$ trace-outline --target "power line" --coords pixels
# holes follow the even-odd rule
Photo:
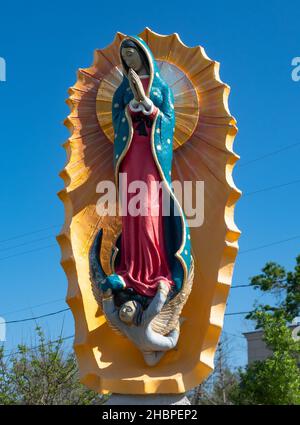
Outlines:
[[[26,311],[43,306],[52,304],[58,302],[65,301],[64,297],[59,299],[53,300],[48,302],[37,304],[33,306],[25,307],[20,309],[7,312],[1,314],[0,316],[5,316],[16,313],[24,311]]]
[[[250,164],[275,155],[279,153],[292,148],[296,146],[300,145],[300,142],[296,142],[296,143],[289,145],[286,146],[274,151],[272,151],[256,158],[248,161],[244,163],[239,164],[240,167],[242,167]]]
[[[281,152],[292,148],[296,146],[300,145],[300,142],[296,142],[296,143],[288,145],[277,150],[273,151],[251,160],[245,163],[239,164],[240,167],[242,167],[252,163],[266,158],[277,154]],[[60,226],[59,224],[55,224],[50,226],[39,229],[38,230],[25,233],[1,240],[0,245],[9,241],[19,239],[30,235],[35,234],[51,229],[56,228]],[[300,179],[292,181],[286,183],[256,190],[256,191],[245,193],[242,195],[247,196],[279,188],[293,184],[299,183]],[[45,249],[51,246],[57,246],[53,244],[45,247],[38,248],[35,250],[26,251],[22,253],[13,255],[14,256],[8,256],[0,259],[0,261],[16,256],[22,255],[40,250]],[[53,236],[47,236],[49,237],[42,238],[24,243],[13,247],[5,248],[7,249],[11,249],[28,244],[52,237]],[[1,252],[6,249],[0,249]]]
[[[5,324],[9,324],[25,322],[32,321],[42,318],[53,316],[67,311],[70,311],[70,308],[67,308],[60,310],[49,313],[42,315],[34,317],[27,318],[15,320],[0,322],[0,325]],[[238,315],[244,314],[248,314],[250,312],[234,312],[232,313],[225,313],[225,316]]]
[[[51,229],[58,227],[60,226],[57,224],[55,225],[53,225],[33,231],[22,234],[16,236],[1,240],[0,243],[0,244],[5,243],[9,241],[25,237],[30,235],[35,234]]]
[[[2,261],[31,253],[36,252],[47,249],[53,247],[57,247],[57,244],[52,244],[40,247],[30,250],[24,251],[20,253],[14,254],[4,257],[0,257],[0,261]],[[252,251],[257,250],[270,246],[283,243],[292,240],[300,238],[300,235],[297,235],[297,236],[277,241],[264,245],[248,249],[249,250],[239,251],[239,254],[244,254],[244,253]],[[11,248],[8,249],[12,249],[12,246]]]
[[[60,299],[53,300],[48,302],[42,303],[27,307],[21,308],[20,309],[2,313],[0,315],[1,317],[16,313],[29,310],[47,305],[53,304],[54,303],[64,301],[65,303],[65,298],[58,298]],[[246,284],[244,285],[237,285],[231,286],[231,288],[229,289],[233,289],[240,288],[249,287],[254,286],[250,284]]]
[[[239,254],[243,254],[249,252],[250,252],[261,249],[278,244],[284,243],[291,240],[299,239],[300,235],[296,235],[296,236],[289,238],[277,241],[267,244],[252,248],[242,251],[239,252]],[[22,319],[17,321],[3,322],[6,323],[14,323],[32,320],[35,320],[42,317],[45,317],[53,315],[63,311],[68,311],[69,309],[68,307],[67,309],[56,312],[51,313],[47,315],[44,315],[33,318]],[[233,289],[246,287],[249,287],[253,285],[249,284],[245,284],[247,285],[235,285],[230,288]],[[244,314],[247,314],[248,312],[242,313],[244,312],[238,312],[236,313],[228,313],[224,315]],[[38,304],[37,306],[30,307],[33,308],[39,306]],[[56,244],[54,244],[50,246],[56,246]],[[26,307],[25,309],[21,309],[23,310],[27,310]],[[34,251],[36,250],[32,250],[30,252]],[[42,249],[46,248],[44,247],[45,248],[40,248]],[[46,302],[45,305],[47,304]],[[44,304],[39,304],[42,305]]]
[[[60,310],[46,314],[34,317],[21,319],[8,321],[0,322],[0,325],[5,324],[19,323],[24,322],[33,321],[41,318],[53,316],[70,310],[70,308],[67,308]]]
[[[75,335],[71,335],[63,338],[58,338],[60,339],[50,341],[43,345],[40,345],[27,349],[27,351],[32,351],[40,348],[44,346],[45,345],[50,345],[59,342],[71,339],[72,337],[73,339]],[[3,358],[11,357],[11,356],[19,354],[23,354],[22,353],[21,351],[16,351],[14,352],[10,352],[12,353],[3,356]]]
[[[237,285],[231,286],[231,289],[242,288],[249,287],[256,288],[254,287],[259,285],[256,284],[240,284],[242,285]],[[287,282],[287,279],[279,279],[279,280],[271,282],[269,283],[274,284],[283,283]]]
[[[51,235],[36,239],[27,242],[21,243],[23,244],[16,245],[9,247],[4,248],[0,248],[0,252],[4,251],[18,248],[24,246],[34,243],[49,239],[51,239],[56,236],[54,235]]]
[[[240,251],[239,254],[243,254],[254,251],[258,250],[271,246],[276,245],[287,242],[288,241],[295,240],[300,238],[300,235],[297,235],[289,238],[276,241],[272,242],[268,244],[263,245],[256,247],[247,249],[247,250]]]
[[[20,309],[2,313],[0,315],[1,317],[16,313],[29,310],[47,305],[53,304],[54,303],[64,301],[65,303],[65,298],[61,298],[47,302],[38,304],[32,306],[26,307]],[[230,287],[230,289],[234,289],[248,287],[252,287],[254,286],[250,284],[246,284],[244,285],[235,285]]]
[[[65,302],[65,298],[58,298],[58,299],[50,301],[49,301],[45,303],[36,304],[32,306],[26,307],[21,308],[17,310],[14,310],[6,312],[0,314],[0,316],[6,316],[10,314],[18,313],[22,311],[25,311],[40,307],[44,307],[42,306],[53,304],[58,302],[63,301]],[[229,288],[231,289],[246,288],[250,288],[250,287],[254,288],[254,285],[250,284],[246,284],[248,285],[234,285]],[[283,279],[282,282],[284,281]]]
[[[2,313],[0,315],[2,317],[7,315],[29,310],[43,306],[52,304],[57,302],[61,302],[61,301],[65,302],[65,298],[61,298],[47,302],[38,304],[32,306],[26,307],[20,309]],[[235,285],[230,287],[230,289],[235,289],[249,287],[254,287],[254,285],[250,284],[242,284],[240,285]]]
[[[54,340],[52,340],[43,345],[40,345],[27,349],[27,351],[32,351],[40,348],[43,346],[47,345],[47,346],[52,344],[65,341],[71,339],[75,337],[74,333],[73,335],[72,335]],[[5,355],[4,354],[3,358],[11,357],[13,355],[22,354],[22,352],[20,351],[15,351]],[[233,334],[226,331],[222,331],[225,333],[231,336],[232,336],[244,339],[241,335]]]
[[[225,333],[227,335],[234,337],[240,338],[244,340],[246,339],[242,336],[237,334],[235,334],[231,333],[224,330],[223,329],[223,333]]]
[[[7,321],[0,323],[0,325],[6,323],[6,324],[11,323],[16,323],[35,320],[39,318],[55,315],[60,313],[66,311],[70,310],[70,308],[65,308],[67,309],[60,310],[43,315],[38,316],[33,318],[28,318],[11,321]],[[12,314],[17,312],[29,310],[38,307],[51,304],[57,302],[61,301],[65,301],[64,297],[59,299],[48,302],[39,304],[29,307],[5,313],[2,313],[2,317],[8,314]],[[235,289],[249,287],[253,287],[256,285],[248,284],[241,284],[239,285],[230,286],[232,287],[229,289]],[[243,312],[238,312],[236,313],[232,313],[233,314],[243,314]],[[281,280],[282,283],[286,280]],[[225,313],[227,314],[224,315],[231,315],[231,313],[230,314]]]
[[[74,333],[73,335],[72,335],[54,340],[52,340],[43,345],[40,345],[27,349],[27,351],[32,351],[40,348],[43,346],[47,345],[47,346],[52,344],[65,341],[71,339],[75,337]],[[3,358],[7,358],[12,356],[15,355],[22,354],[22,352],[20,351],[15,351],[5,355],[4,354]],[[244,339],[242,336],[236,334],[232,334],[226,331],[223,332],[225,333],[232,336]],[[224,315],[229,315],[246,314],[250,312],[238,312],[236,313],[230,313]]]
[[[300,235],[296,235],[296,236],[281,240],[272,242],[272,243],[267,244],[241,251],[238,253],[242,254],[265,248],[271,246],[283,243],[300,238]],[[5,323],[18,323],[33,320],[35,320],[39,318],[46,317],[61,313],[61,312],[70,310],[67,307],[66,309],[44,315],[38,316],[34,318],[29,318],[12,321],[6,322],[2,322]],[[55,244],[51,245],[24,252],[23,253],[10,256],[4,258],[0,258],[0,260],[2,260],[6,258],[10,258],[15,256],[37,251],[48,248],[54,246],[58,246]],[[253,286],[249,284],[246,285],[235,285],[231,287],[231,289],[247,287]],[[236,313],[227,313],[224,315],[229,316],[239,314],[246,314],[249,312],[238,312]],[[18,311],[26,310],[26,307],[25,309],[20,310]],[[45,306],[48,303],[44,303]],[[30,307],[32,308],[36,307],[35,305],[34,307]],[[39,304],[42,305],[44,304]]]
[[[0,258],[0,261],[4,261],[4,260],[24,255],[34,252],[40,251],[46,249],[53,247],[57,247],[57,244],[52,244],[41,247],[40,247],[30,250]],[[239,254],[244,254],[244,253],[264,248],[270,246],[283,243],[292,240],[300,238],[300,235],[296,235],[296,236],[289,238],[273,242],[269,244],[264,245],[248,249],[249,250],[239,251]],[[12,249],[12,246],[11,248],[8,249]],[[266,189],[261,190],[262,191]]]
[[[12,258],[28,254],[29,253],[35,252],[50,248],[51,247],[57,247],[57,244],[52,244],[45,246],[26,251],[16,254],[15,254],[0,258],[0,262],[1,261]]]
[[[247,192],[242,195],[249,196],[259,193],[268,191],[279,188],[288,186],[294,184],[300,183],[300,178],[289,182],[260,189],[251,192]],[[51,244],[46,246],[37,248],[19,253],[0,258],[0,261],[28,254],[29,253],[35,252],[57,246],[56,244]],[[25,242],[21,244],[10,247],[0,249],[0,252],[13,249],[33,243],[52,238],[57,235],[51,235],[41,238],[32,240],[32,241]],[[20,238],[47,230],[51,228],[57,227],[60,225],[54,225],[32,232],[24,233],[24,234],[10,238],[0,241],[0,245],[8,241]],[[288,239],[283,241],[284,242],[292,239]],[[259,247],[254,249],[259,249],[262,247]],[[269,244],[264,246],[270,246]],[[242,254],[247,251],[243,251]],[[276,243],[282,243],[280,242],[276,242]]]
[[[237,312],[225,313],[225,317],[226,316],[242,315],[248,314],[251,312],[249,311],[245,312]]]
[[[268,191],[279,188],[287,186],[298,183],[300,183],[300,179],[296,179],[298,180],[295,180],[281,184],[277,185],[275,185],[268,187],[256,190],[257,191],[247,192],[242,195],[244,196],[248,196],[259,193]]]
[[[231,289],[241,288],[253,286],[254,285],[249,284],[245,284],[243,285],[242,283],[241,285],[237,285],[231,286]]]

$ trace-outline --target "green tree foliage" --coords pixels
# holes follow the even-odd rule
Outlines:
[[[251,283],[255,288],[267,293],[268,292],[276,295],[280,295],[282,300],[277,306],[261,305],[257,306],[257,308],[246,317],[256,321],[257,327],[261,327],[260,316],[256,316],[256,312],[260,311],[264,311],[274,315],[283,314],[287,321],[290,321],[294,318],[299,315],[300,301],[300,254],[296,259],[296,265],[293,271],[287,272],[285,268],[274,262],[269,262],[262,268],[262,273],[251,278]]]
[[[4,355],[3,346],[0,350],[0,404],[52,405],[95,404],[101,404],[104,400],[101,396],[83,386],[78,379],[78,370],[76,361],[73,354],[69,352],[65,353],[63,339],[61,338],[54,342],[47,341],[41,328],[37,326],[38,345],[34,349],[25,345],[19,345],[16,353],[7,357]]]
[[[263,304],[258,305],[246,318],[253,320],[258,328],[263,330],[263,338],[272,355],[264,361],[257,361],[250,365],[243,371],[239,370],[240,383],[232,389],[230,396],[236,404],[270,404],[274,405],[287,404],[300,404],[300,376],[299,371],[300,349],[300,342],[293,339],[290,326],[291,320],[299,315],[300,297],[300,254],[296,259],[296,265],[293,271],[287,272],[285,268],[274,262],[269,262],[262,268],[262,273],[251,278],[251,285],[264,292],[274,294],[281,300],[274,306]]]
[[[264,340],[267,346],[273,353],[270,357],[263,361],[259,361],[247,366],[245,371],[240,370],[240,382],[231,389],[230,398],[235,404],[253,404],[276,405],[300,405],[300,375],[299,371],[300,349],[300,342],[293,339],[291,334],[291,330],[287,325],[286,318],[284,312],[278,312],[274,315],[262,311],[258,311],[252,316],[260,325],[264,332]]]

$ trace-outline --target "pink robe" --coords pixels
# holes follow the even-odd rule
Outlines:
[[[164,239],[162,209],[162,190],[157,191],[155,184],[150,183],[160,182],[161,178],[151,151],[151,127],[158,110],[155,106],[152,115],[145,115],[141,112],[134,112],[129,109],[132,118],[134,131],[131,144],[119,168],[119,173],[127,173],[127,181],[120,187],[121,199],[125,199],[123,193],[128,191],[128,185],[135,180],[141,180],[146,183],[148,191],[143,196],[142,201],[144,209],[148,214],[134,216],[130,215],[127,208],[129,203],[140,191],[138,190],[134,193],[127,193],[126,215],[122,217],[121,261],[115,268],[115,273],[123,277],[127,287],[132,288],[141,295],[153,297],[156,293],[159,281],[165,281],[171,288],[174,284],[167,258]],[[150,78],[141,79],[145,92]],[[141,207],[138,202],[137,208]]]

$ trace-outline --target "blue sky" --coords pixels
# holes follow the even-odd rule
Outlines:
[[[57,175],[65,163],[65,153],[61,146],[69,135],[62,123],[69,111],[66,104],[67,90],[75,81],[77,68],[89,66],[92,62],[94,49],[104,47],[112,41],[117,30],[127,34],[137,34],[147,26],[159,33],[166,34],[177,32],[187,46],[202,45],[210,58],[221,62],[221,79],[231,86],[230,108],[238,123],[239,131],[234,148],[241,158],[234,172],[235,183],[244,193],[236,208],[236,222],[241,231],[240,250],[235,269],[233,285],[248,283],[249,277],[258,273],[266,261],[274,260],[289,268],[293,268],[296,255],[300,253],[299,203],[299,183],[252,194],[247,193],[300,179],[299,166],[300,141],[299,120],[300,83],[291,80],[292,58],[300,56],[299,35],[300,4],[296,1],[252,1],[210,2],[192,1],[182,2],[170,1],[136,4],[121,1],[107,2],[90,0],[86,3],[71,1],[34,2],[30,0],[17,5],[8,1],[2,4],[0,18],[0,54],[7,62],[7,82],[0,82],[1,196],[0,270],[1,276],[0,315],[9,320],[49,313],[66,307],[64,301],[67,285],[66,278],[60,266],[60,252],[54,238],[63,223],[63,207],[56,195],[63,183]],[[224,331],[238,336],[230,336],[232,345],[232,361],[234,365],[245,364],[246,352],[242,332],[253,327],[240,316],[227,316],[225,322]],[[260,294],[250,288],[231,290],[227,312],[248,311]],[[40,321],[50,337],[55,338],[59,334],[64,317],[63,335],[73,335],[73,320],[70,313],[53,316]],[[32,341],[33,322],[8,325],[5,349],[12,349],[21,341]],[[247,250],[295,236],[299,238],[253,251]],[[286,147],[287,149],[259,161],[247,162]],[[38,307],[32,307],[42,303],[51,303]],[[15,239],[11,239],[24,234],[28,235]]]

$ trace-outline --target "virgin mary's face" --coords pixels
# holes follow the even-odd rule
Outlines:
[[[121,53],[123,59],[128,67],[133,69],[135,72],[139,72],[142,69],[143,65],[142,61],[139,54],[137,50],[132,47],[126,47],[122,48]]]

